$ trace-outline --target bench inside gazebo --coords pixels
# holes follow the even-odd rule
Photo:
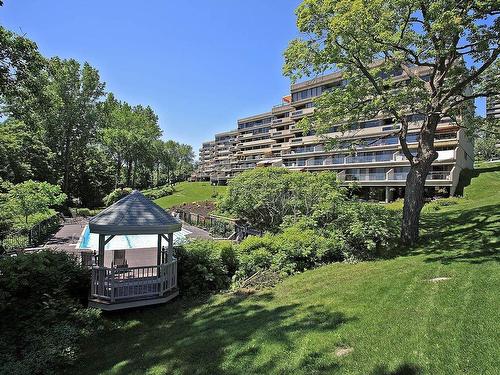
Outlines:
[[[173,233],[181,230],[181,223],[164,210],[138,191],[135,191],[104,210],[89,221],[89,232],[99,234],[97,265],[92,267],[91,296],[89,302],[89,307],[96,307],[105,310],[115,310],[164,303],[170,300],[178,295],[177,282],[177,262],[173,255],[173,246],[174,238]],[[106,246],[114,237],[124,235],[157,235],[156,259],[146,256],[141,259],[149,259],[148,264],[130,266],[125,262],[120,262],[120,257],[117,258],[117,250],[112,251],[116,262],[109,262],[111,250],[107,250]],[[151,253],[151,249],[133,248],[125,251],[130,252],[147,252]]]

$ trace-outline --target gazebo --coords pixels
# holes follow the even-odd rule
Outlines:
[[[96,307],[105,310],[115,310],[133,307],[164,303],[170,300],[178,295],[177,282],[177,262],[173,255],[173,246],[174,238],[173,233],[181,230],[181,223],[164,210],[138,191],[133,192],[104,210],[89,221],[89,232],[98,234],[98,246],[97,265],[92,268],[91,296],[89,302],[89,307]],[[109,251],[105,249],[107,244],[116,236],[126,236],[127,240],[133,235],[157,235],[156,262],[149,260],[147,264],[129,267],[126,263],[105,265],[106,255]],[[139,252],[152,249],[132,248],[126,251]],[[162,246],[162,240],[166,241],[166,246]]]

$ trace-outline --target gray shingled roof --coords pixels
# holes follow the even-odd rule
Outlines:
[[[94,217],[89,222],[89,228],[91,233],[107,234],[111,235],[138,234],[155,234],[172,233],[181,230],[181,223],[160,207],[138,191],[133,192],[104,210]]]

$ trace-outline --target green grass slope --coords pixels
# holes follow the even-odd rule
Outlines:
[[[212,201],[216,199],[213,196],[214,192],[219,193],[223,192],[226,187],[224,186],[213,186],[208,182],[180,182],[175,185],[175,191],[172,195],[160,198],[154,201],[163,208],[169,208],[178,204],[202,201]]]
[[[181,301],[162,306],[108,315],[115,328],[109,332],[102,332],[88,343],[73,373],[96,374],[436,374],[497,374],[500,367],[500,265],[499,249],[500,211],[500,164],[490,165],[474,172],[471,184],[465,190],[465,198],[453,205],[427,211],[423,219],[423,239],[421,245],[394,259],[354,264],[333,264],[289,278],[275,288],[250,295],[224,295],[212,297],[208,301],[188,304]],[[436,278],[448,278],[440,281],[430,281]]]

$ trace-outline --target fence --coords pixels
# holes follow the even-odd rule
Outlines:
[[[223,218],[211,215],[206,216],[194,213],[183,211],[176,211],[180,219],[187,223],[204,229],[211,233],[212,235],[223,238],[241,240],[249,235],[262,236],[263,232],[252,228],[246,225],[237,224],[237,221],[233,219]]]
[[[51,234],[55,232],[59,226],[60,222],[60,216],[56,214],[46,219],[29,229],[21,229],[10,231],[3,240],[0,240],[0,250],[4,248],[4,251],[9,252],[37,246]]]

